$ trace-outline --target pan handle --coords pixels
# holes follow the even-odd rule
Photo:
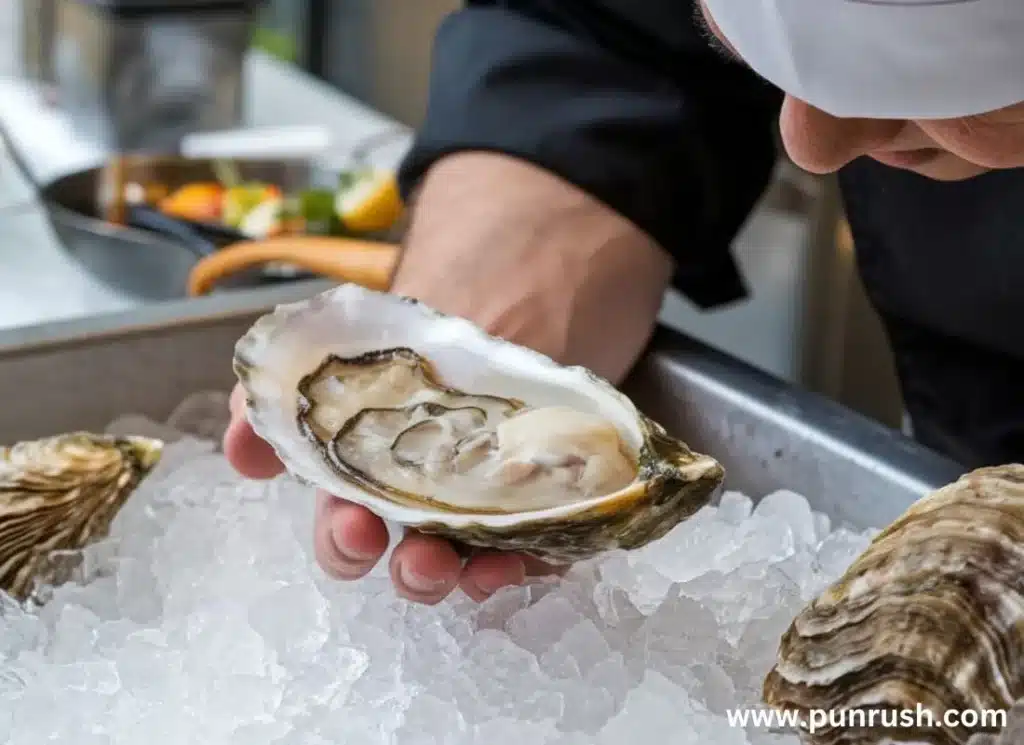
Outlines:
[[[132,205],[127,207],[127,222],[130,226],[147,230],[173,238],[179,241],[195,254],[198,260],[217,252],[217,245],[205,236],[194,227],[186,222],[164,214],[150,207],[141,205]]]
[[[210,292],[217,282],[242,271],[271,262],[288,263],[339,282],[359,284],[374,290],[387,290],[398,259],[399,247],[388,243],[337,237],[315,236],[282,236],[264,240],[245,241],[230,245],[196,263],[190,272],[187,290],[190,296],[200,296]]]

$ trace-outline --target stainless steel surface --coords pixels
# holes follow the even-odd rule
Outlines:
[[[844,218],[838,181],[834,175],[823,179],[822,219],[818,222],[807,280],[810,303],[808,317],[813,322],[805,339],[803,379],[805,386],[889,426],[901,428],[903,420],[902,394],[889,341],[880,317],[869,298],[859,275],[854,247]]]
[[[802,494],[837,521],[860,527],[881,526],[893,521],[913,500],[961,475],[963,467],[923,447],[901,434],[826,398],[791,385],[664,328],[653,338],[651,353],[628,382],[627,391],[640,406],[670,430],[684,435],[693,447],[718,457],[728,471],[728,486],[756,496],[782,487]]]
[[[113,150],[174,152],[180,139],[191,132],[238,127],[243,115],[243,62],[249,43],[253,9],[249,3],[219,4],[221,8],[204,9],[205,3],[178,3],[175,11],[158,8],[169,3],[144,4],[128,15],[112,12],[108,3],[87,3],[82,0],[58,0],[54,60],[60,100],[78,130]]]
[[[465,4],[459,0],[331,0],[326,24],[316,31],[324,35],[325,79],[377,109],[410,126],[418,126],[426,109],[433,42],[436,30],[444,16]]]
[[[54,46],[56,15],[56,0],[20,0],[21,14],[21,60],[22,74],[32,81],[50,86],[56,82],[54,67]]]
[[[956,477],[962,469],[899,435],[812,394],[808,394],[664,328],[625,387],[641,408],[694,446],[719,458],[728,470],[727,487],[743,490],[755,498],[782,487],[798,491],[839,522],[861,527],[886,525],[918,497]],[[234,383],[230,363],[233,345],[254,318],[277,303],[295,300],[330,286],[319,282],[145,307],[134,312],[0,333],[0,389],[8,393],[0,413],[0,443],[82,428],[100,428],[122,413],[132,412],[163,419],[188,393],[205,389],[226,390]]]

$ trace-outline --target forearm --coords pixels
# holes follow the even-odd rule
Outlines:
[[[624,377],[648,341],[673,271],[672,260],[649,236],[611,209],[568,182],[520,159],[489,153],[465,152],[443,158],[431,167],[417,192],[403,258],[395,276],[394,291],[422,299],[440,311],[472,319],[490,332],[536,349],[566,364],[581,364],[616,382]]]
[[[774,99],[750,71],[717,57],[692,23],[693,5],[685,0],[584,0],[568,3],[551,0],[519,0],[515,3],[470,0],[467,8],[450,16],[441,26],[434,47],[430,97],[427,114],[400,172],[404,195],[412,193],[435,163],[459,151],[491,151],[522,159],[568,181],[637,226],[676,259],[674,284],[696,304],[705,308],[741,298],[745,292],[728,248],[769,179],[775,155],[771,133]]]

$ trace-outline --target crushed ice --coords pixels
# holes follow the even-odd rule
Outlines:
[[[575,567],[565,579],[504,590],[479,606],[458,593],[437,607],[423,607],[395,598],[383,560],[370,576],[354,584],[331,581],[320,572],[311,554],[313,494],[286,476],[265,484],[240,480],[217,450],[216,439],[225,424],[226,397],[206,394],[190,398],[165,425],[125,416],[109,429],[175,439],[157,470],[134,495],[115,522],[112,537],[86,551],[79,581],[48,590],[45,604],[22,608],[5,598],[0,605],[0,741],[15,745],[381,745],[523,745],[621,745],[635,738],[663,741],[668,731],[673,745],[794,744],[795,737],[730,725],[726,712],[757,705],[762,679],[774,660],[778,639],[800,608],[839,575],[874,535],[835,530],[797,494],[777,491],[753,506],[749,498],[733,492],[645,550],[614,554]]]

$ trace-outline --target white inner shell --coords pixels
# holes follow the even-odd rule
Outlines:
[[[599,415],[560,405],[515,410],[506,400],[492,396],[454,395],[428,385],[410,359],[371,363],[359,371],[348,365],[327,368],[323,377],[309,387],[308,394],[315,407],[311,418],[317,438],[329,444],[326,452],[338,465],[356,470],[383,486],[464,509],[515,511],[536,510],[570,504],[619,491],[630,484],[636,476],[635,461],[614,423]],[[343,427],[342,436],[331,442]]]

